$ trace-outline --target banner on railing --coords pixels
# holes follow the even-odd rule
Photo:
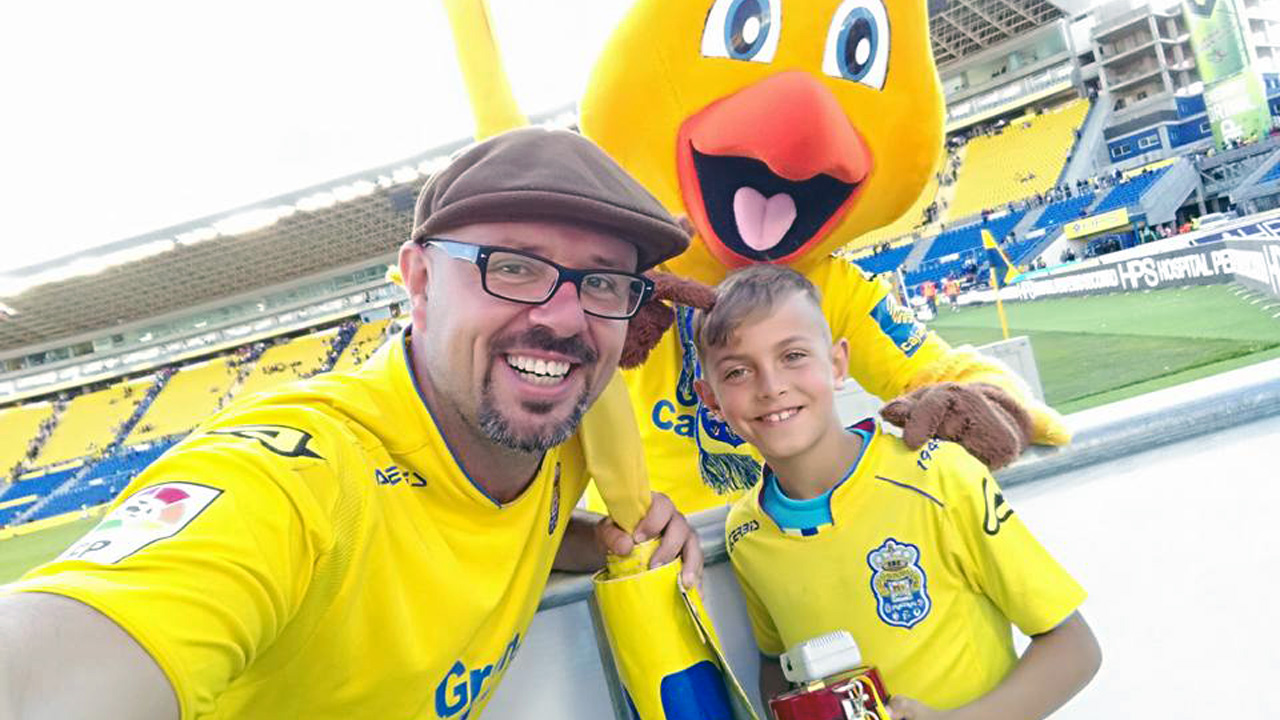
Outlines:
[[[1237,282],[1251,289],[1265,292],[1280,298],[1280,239],[1271,241],[1227,241],[1227,247],[1233,254],[1233,273]]]
[[[1136,257],[1123,255],[1112,261],[1089,262],[1023,278],[1013,286],[1020,300],[1139,291],[1194,285],[1222,284],[1237,281],[1251,288],[1280,297],[1280,238],[1273,240],[1225,240]]]
[[[1115,210],[1068,222],[1064,227],[1064,235],[1068,238],[1080,238],[1127,225],[1129,221],[1128,209],[1123,207]]]

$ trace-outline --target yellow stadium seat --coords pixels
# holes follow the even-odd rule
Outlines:
[[[269,389],[286,382],[310,376],[323,369],[329,346],[337,331],[331,329],[301,337],[269,348],[260,356],[236,393],[237,397]]]
[[[355,369],[382,344],[383,337],[390,320],[384,319],[371,322],[361,325],[344,351],[337,361],[333,369],[334,372],[343,372]]]
[[[231,357],[220,357],[216,359],[181,368],[168,382],[126,440],[126,444],[134,444],[186,433],[218,410],[236,378]]]
[[[997,209],[1009,202],[1044,192],[1056,184],[1075,141],[1075,131],[1082,125],[1090,106],[1087,100],[1080,99],[1039,115],[1029,115],[1011,121],[1000,134],[975,138],[968,143],[966,156],[957,176],[955,195],[948,213],[948,219],[959,220],[987,209]]]
[[[53,405],[47,401],[8,408],[0,411],[0,477],[8,477],[10,472],[17,463],[25,458],[30,442],[35,437],[41,423],[53,414]]]
[[[48,466],[95,454],[105,449],[117,435],[123,422],[129,418],[152,384],[152,378],[142,380],[119,383],[107,389],[81,395],[71,400],[32,466]]]

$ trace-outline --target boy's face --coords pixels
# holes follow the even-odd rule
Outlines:
[[[706,349],[703,376],[695,385],[705,405],[722,416],[734,431],[757,448],[771,462],[787,459],[809,450],[828,433],[841,431],[834,405],[834,392],[847,373],[847,344],[843,339],[833,345],[821,311],[804,294],[796,292],[776,303],[772,311],[743,321],[724,347]]]

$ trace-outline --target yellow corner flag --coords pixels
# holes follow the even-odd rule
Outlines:
[[[983,244],[986,249],[989,262],[990,283],[995,296],[998,315],[1004,340],[1009,340],[1009,333],[1007,320],[1000,295],[1000,284],[998,278],[997,267],[1002,260],[1006,267],[1006,284],[1013,278],[1018,277],[1018,272],[1004,253],[988,230],[982,228],[981,233]]]

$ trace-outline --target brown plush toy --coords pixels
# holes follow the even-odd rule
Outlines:
[[[993,470],[1006,466],[1018,457],[1029,445],[1033,429],[1032,418],[1019,402],[1005,390],[990,384],[979,382],[963,383],[943,382],[923,387],[895,399],[883,407],[880,414],[886,421],[903,428],[903,440],[910,448],[918,448],[931,437],[959,443],[977,458]]]
[[[630,321],[619,365],[627,370],[642,365],[652,350],[675,321],[675,311],[669,304],[683,305],[702,310],[710,310],[715,300],[715,289],[691,279],[663,272],[651,271],[645,275],[655,282],[655,292]]]

